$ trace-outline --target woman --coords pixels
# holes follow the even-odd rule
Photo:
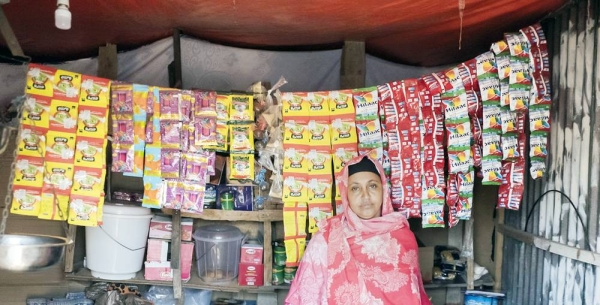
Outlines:
[[[419,266],[417,245],[413,234],[410,230],[406,218],[399,213],[393,213],[390,196],[381,164],[365,156],[360,156],[349,162],[341,173],[340,188],[344,212],[319,224],[319,232],[314,234],[305,252],[285,303],[290,305],[331,304],[417,304],[431,304],[423,288]]]

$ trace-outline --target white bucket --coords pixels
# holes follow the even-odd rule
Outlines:
[[[115,204],[104,204],[103,225],[98,227],[86,227],[86,257],[87,266],[91,271],[92,276],[108,280],[123,280],[135,278],[136,273],[142,269],[150,222],[152,214],[150,209],[140,207]]]

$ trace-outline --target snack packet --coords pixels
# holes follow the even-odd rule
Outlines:
[[[231,121],[242,122],[250,122],[254,121],[254,114],[253,99],[252,95],[231,95],[231,101],[229,114],[229,118]]]
[[[81,86],[79,104],[82,106],[92,106],[102,108],[107,108],[109,105],[110,96],[111,80],[102,78],[85,75],[81,75]]]
[[[301,202],[285,201],[283,208],[283,214],[284,236],[286,239],[306,236],[306,218],[308,215],[307,206],[308,206],[306,202]]]
[[[23,126],[33,126],[45,129],[49,128],[49,124],[51,104],[51,99],[47,97],[36,95],[29,94],[24,102],[22,118],[21,122]]]
[[[230,146],[230,150],[232,153],[236,153],[240,154],[245,153],[252,153],[254,150],[254,142],[252,129],[252,125],[231,125],[230,128],[231,141]]]
[[[53,98],[76,103],[78,102],[80,90],[81,82],[81,74],[63,70],[56,70],[55,75],[53,79]]]
[[[254,180],[254,155],[250,154],[236,154],[232,153],[230,156],[230,173],[229,180]]]
[[[77,195],[71,195],[69,205],[68,219],[68,223],[73,225],[88,226],[94,227],[98,225],[98,206],[102,200],[102,204],[105,197],[92,197]]]
[[[324,201],[320,202],[308,202],[308,233],[314,233],[318,231],[318,225],[321,221],[333,216],[332,206],[330,201]]]
[[[40,211],[41,201],[41,187],[36,187],[13,185],[13,197],[10,210],[12,214],[24,215],[29,216],[38,216]]]
[[[34,94],[49,97],[53,97],[53,86],[55,74],[57,70],[51,67],[37,64],[30,63],[28,66],[26,86],[26,94]]]

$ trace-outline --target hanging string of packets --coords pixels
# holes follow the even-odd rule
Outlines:
[[[245,180],[254,178],[254,143],[251,125],[254,119],[253,100],[251,95],[219,94],[213,91],[182,90],[126,84],[112,84],[111,97],[113,128],[113,140],[112,171],[123,172],[125,176],[143,177],[144,191],[143,206],[150,208],[165,208],[181,210],[190,213],[202,213],[204,195],[208,177],[215,174],[215,166],[216,152],[230,152],[230,179]]]
[[[80,74],[35,64],[29,64],[25,91],[26,99],[22,114],[13,190],[12,213],[37,217],[43,219],[68,221],[71,225],[96,226],[102,223],[102,207],[104,203],[104,184],[106,171],[105,152],[107,141],[107,118],[108,112],[110,80]]]
[[[353,157],[371,152],[383,165],[395,210],[413,218],[421,218],[423,227],[445,227],[445,217],[450,228],[471,217],[476,168],[483,185],[500,185],[497,208],[518,209],[523,195],[526,146],[529,140],[530,175],[534,180],[544,176],[550,113],[549,63],[546,42],[540,24],[535,24],[518,32],[505,34],[505,39],[493,44],[490,51],[449,69],[418,78],[392,82],[375,87],[339,91],[282,93],[282,112],[285,124],[284,135],[283,190],[285,242],[289,266],[296,266],[303,254],[306,235],[316,231],[318,221],[332,215],[331,206],[335,201],[337,215],[341,212],[341,200],[339,192],[331,193],[332,178],[337,176],[347,161]],[[446,204],[449,210],[447,217],[444,213]],[[529,139],[525,132],[528,122]]]

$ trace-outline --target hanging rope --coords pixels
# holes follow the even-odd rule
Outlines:
[[[465,6],[465,0],[458,0],[459,15],[460,21],[459,43],[459,50],[461,50],[462,42],[463,21],[463,17]]]

